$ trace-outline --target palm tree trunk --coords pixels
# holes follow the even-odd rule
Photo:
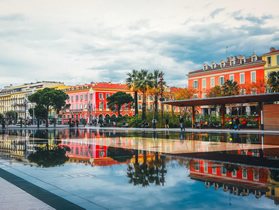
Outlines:
[[[158,95],[156,94],[154,98],[155,100],[154,99],[155,112],[156,118],[158,115]]]
[[[142,112],[142,120],[145,120],[146,118],[146,93],[147,92],[143,91],[143,97]]]
[[[138,115],[138,98],[137,91],[134,92],[135,108],[135,115]]]
[[[46,127],[48,127],[48,118],[49,110],[49,106],[47,106],[47,110],[46,123]]]

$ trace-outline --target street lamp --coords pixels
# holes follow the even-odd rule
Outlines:
[[[25,115],[24,119],[25,117],[25,123],[24,121],[25,128],[26,126],[26,112],[27,100],[28,99],[24,98],[24,115],[25,113],[24,117]]]

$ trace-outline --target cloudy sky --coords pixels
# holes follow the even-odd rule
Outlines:
[[[174,86],[185,87],[187,83],[186,74],[190,71],[202,68],[203,63],[219,62],[227,56],[238,55],[244,55],[249,56],[254,52],[258,55],[268,52],[270,47],[279,48],[279,0],[273,0],[167,0],[27,0],[0,0],[0,89],[9,84],[18,85],[25,83],[40,81],[61,81],[68,85],[83,84],[93,82],[125,82],[127,73],[134,69],[138,70],[145,69],[152,71],[156,69],[163,71],[168,85]]]

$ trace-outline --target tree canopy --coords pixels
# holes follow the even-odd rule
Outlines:
[[[53,88],[45,88],[41,90],[40,90],[33,94],[28,97],[28,100],[31,102],[36,103],[35,110],[35,114],[37,118],[41,117],[41,114],[39,114],[38,110],[40,110],[40,112],[44,112],[44,108],[46,113],[47,114],[42,114],[46,120],[46,125],[48,128],[48,123],[47,116],[48,118],[48,113],[50,110],[52,108],[58,112],[59,112],[66,103],[66,101],[69,97],[66,93],[61,90],[57,90]]]
[[[271,90],[271,92],[279,92],[279,71],[274,71],[270,73],[268,77],[267,83]]]
[[[133,91],[134,91],[134,95],[135,109],[135,114],[138,114],[138,101],[137,94],[139,90],[138,89],[136,85],[138,78],[138,72],[137,70],[133,70],[132,73],[128,73],[127,75],[129,76],[126,78],[126,84],[129,89]]]
[[[118,112],[118,116],[120,116],[120,112],[122,105],[127,104],[134,101],[132,97],[128,94],[124,92],[115,92],[117,93],[113,94],[107,98],[108,104],[109,109],[113,111],[117,111]]]

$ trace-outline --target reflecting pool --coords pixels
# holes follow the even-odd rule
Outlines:
[[[86,209],[171,209],[212,208],[216,209],[233,208],[244,208],[277,209],[279,200],[279,136],[273,135],[244,134],[232,133],[198,133],[160,132],[126,131],[94,129],[58,129],[54,130],[9,130],[0,132],[0,169],[15,175],[79,206]]]

